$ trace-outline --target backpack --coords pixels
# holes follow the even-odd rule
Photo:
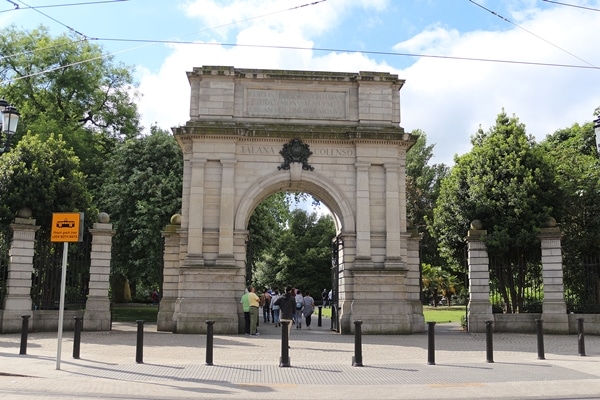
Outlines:
[[[303,306],[302,302],[296,302],[296,308],[297,310],[301,310],[303,307]]]

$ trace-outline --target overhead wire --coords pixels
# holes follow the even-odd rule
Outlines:
[[[600,9],[588,7],[577,5],[555,1],[549,0],[541,0],[548,3],[550,3],[578,8],[592,11],[596,11],[600,12]]]
[[[21,0],[19,0],[20,2],[21,3],[25,5],[29,8],[37,12],[50,19],[66,28],[75,33],[85,38],[87,38],[87,36],[71,27],[63,23],[43,12],[38,10],[38,7],[32,7],[28,4]]]
[[[28,6],[24,7],[20,7],[20,5],[11,0],[6,0],[14,5],[16,9],[6,10],[0,10],[0,14],[1,13],[18,10],[36,9],[43,8],[49,8],[64,7],[84,5],[88,5],[119,2],[131,1],[129,0],[107,0],[86,2],[72,3],[67,3],[51,5]]]
[[[597,66],[578,56],[561,47],[530,31],[526,29],[506,18],[502,16],[496,12],[472,0],[467,0],[471,3],[483,9],[497,17],[528,33],[556,48],[587,64],[595,68],[600,68]]]
[[[51,68],[43,71],[28,75],[21,76],[2,82],[7,83],[57,70],[74,66],[106,57],[111,56],[155,44],[170,44],[222,46],[227,47],[242,47],[297,50],[308,51],[354,53],[376,55],[396,56],[443,59],[466,61],[499,63],[523,65],[553,67],[583,69],[600,69],[600,68],[574,55],[573,56],[589,65],[564,64],[514,60],[480,58],[476,57],[465,57],[412,53],[407,53],[343,49],[323,48],[292,46],[282,46],[251,44],[241,44],[206,42],[170,40],[132,39],[118,38],[92,38],[84,35],[86,40],[103,41],[117,41],[122,42],[145,43],[144,45],[120,51],[102,55],[70,64]],[[295,7],[241,20],[218,26],[209,28],[196,32],[184,35],[178,35],[178,37],[187,36],[236,24],[256,19],[313,5],[327,1],[328,0],[320,0]],[[524,29],[490,10],[486,10],[520,28]],[[484,8],[480,5],[470,0],[474,4]]]

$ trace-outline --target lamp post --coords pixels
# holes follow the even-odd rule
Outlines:
[[[600,154],[600,114],[598,114],[593,122],[594,122],[594,128],[596,140],[597,148],[599,156]]]
[[[16,108],[12,106],[5,100],[1,99],[0,102],[0,133],[4,133],[6,136],[6,138],[0,149],[0,155],[10,151],[10,141],[12,137],[16,132],[20,114]]]

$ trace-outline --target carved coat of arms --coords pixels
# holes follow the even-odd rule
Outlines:
[[[302,164],[302,170],[312,171],[315,169],[308,163],[308,159],[313,153],[309,150],[309,145],[304,143],[300,139],[296,138],[285,144],[284,144],[282,149],[280,153],[285,161],[278,167],[278,170],[290,170],[290,163],[295,162]]]

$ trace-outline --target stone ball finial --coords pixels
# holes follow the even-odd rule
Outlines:
[[[20,218],[31,218],[32,216],[32,211],[31,209],[27,207],[23,207],[18,211],[17,216]]]
[[[179,214],[175,214],[171,217],[170,222],[173,225],[181,225],[181,215]]]
[[[557,222],[554,217],[549,216],[546,221],[545,224],[545,226],[550,228],[551,227],[555,227],[557,226]]]
[[[472,221],[470,225],[470,228],[474,230],[482,230],[483,228],[483,224],[480,220],[476,219]]]
[[[105,212],[100,212],[97,218],[99,223],[109,223],[110,221],[110,215]]]

